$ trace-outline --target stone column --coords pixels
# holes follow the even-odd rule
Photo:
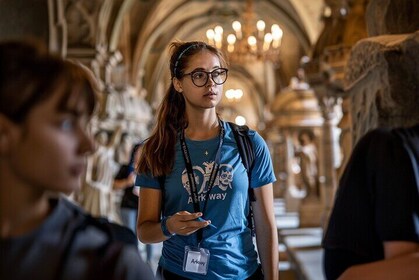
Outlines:
[[[338,119],[337,109],[343,95],[343,91],[341,82],[342,64],[337,62],[344,61],[336,55],[329,55],[329,59],[323,56],[321,64],[319,60],[311,62],[305,65],[308,81],[314,90],[321,110],[323,119],[322,134],[322,144],[319,158],[320,162],[319,171],[320,192],[323,205],[323,211],[321,220],[322,226],[326,226],[334,201],[334,197],[337,187],[337,178],[335,164],[336,159],[335,150],[335,146],[337,142],[334,131],[337,127]],[[333,53],[340,52],[340,48],[334,48]]]
[[[316,91],[324,120],[322,138],[321,152],[322,156],[322,163],[321,167],[323,170],[319,179],[321,188],[320,194],[324,203],[324,207],[321,220],[322,225],[326,225],[330,213],[333,206],[334,196],[337,186],[337,181],[334,163],[335,163],[335,150],[334,146],[336,141],[334,131],[336,124],[336,117],[335,107],[337,103],[337,96],[328,96],[320,91]]]

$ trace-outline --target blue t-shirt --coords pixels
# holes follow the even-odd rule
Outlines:
[[[247,216],[249,211],[248,184],[247,172],[243,164],[230,126],[223,122],[225,133],[221,153],[220,168],[213,187],[210,191],[206,208],[202,218],[212,221],[203,231],[203,240],[200,247],[210,250],[210,259],[207,275],[183,272],[183,263],[185,246],[197,246],[197,234],[186,236],[175,235],[163,243],[162,256],[159,263],[164,269],[185,277],[196,279],[245,279],[254,273],[258,267],[257,256],[250,230],[247,226]],[[164,215],[169,216],[181,211],[194,212],[194,208],[186,170],[180,143],[177,141],[175,151],[175,161],[172,173],[166,176],[164,185],[165,191]],[[201,212],[203,208],[209,179],[214,162],[219,143],[219,136],[203,141],[196,141],[185,138],[192,162],[200,204]],[[255,154],[255,160],[250,184],[253,189],[276,181],[268,148],[262,137],[252,129],[249,133],[252,140]],[[160,189],[159,180],[141,173],[136,179],[136,186],[147,188]]]

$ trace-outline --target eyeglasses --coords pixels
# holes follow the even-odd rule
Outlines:
[[[209,72],[201,70],[195,70],[189,73],[186,73],[182,76],[190,75],[192,81],[194,85],[198,87],[202,87],[206,85],[208,83],[209,77],[210,76],[214,83],[218,85],[222,85],[226,82],[227,78],[228,69],[224,68],[219,68]]]

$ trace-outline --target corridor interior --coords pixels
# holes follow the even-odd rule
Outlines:
[[[223,120],[244,124],[257,131],[265,139],[270,152],[277,180],[274,184],[274,207],[279,240],[280,280],[323,280],[321,243],[324,226],[332,208],[339,180],[357,141],[370,130],[379,127],[410,126],[419,122],[418,98],[419,32],[419,1],[401,0],[214,0],[208,1],[196,0],[0,0],[0,40],[36,38],[45,42],[50,51],[89,68],[99,83],[100,105],[89,127],[89,133],[103,139],[106,168],[117,170],[120,166],[127,163],[133,145],[149,137],[156,120],[156,111],[172,78],[168,68],[170,42],[203,40],[224,50],[230,58],[228,77],[219,106]],[[92,174],[87,170],[84,185],[97,195],[97,205],[104,203],[110,211],[93,213],[121,222],[115,211],[119,206],[120,193],[106,201],[99,201],[100,194],[113,192],[113,177],[108,175],[105,182],[91,182]],[[243,30],[233,27],[233,22],[241,21],[244,29],[246,20],[256,42],[241,55],[237,44]],[[150,265],[155,271],[161,250],[161,244],[154,244]],[[218,46],[212,32],[222,29]],[[238,35],[229,44],[227,33]],[[145,247],[139,245],[142,256],[146,259]],[[277,31],[276,44],[274,49],[273,29]],[[90,165],[90,171],[98,167]]]

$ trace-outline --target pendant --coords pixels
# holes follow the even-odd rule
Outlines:
[[[206,149],[204,154],[207,156],[208,156],[208,151]]]

